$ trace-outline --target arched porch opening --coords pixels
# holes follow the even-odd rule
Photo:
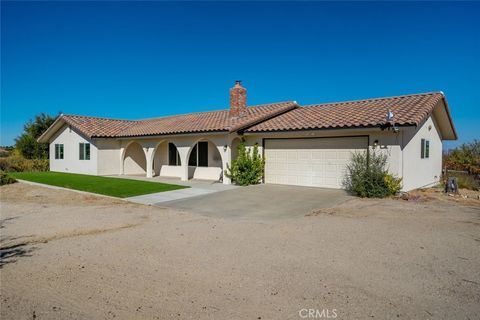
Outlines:
[[[223,169],[222,157],[217,145],[206,139],[199,139],[193,144],[191,146],[187,157],[189,170],[189,178],[208,180],[221,180],[223,177]]]
[[[142,147],[138,142],[132,142],[126,147],[123,159],[123,173],[126,175],[135,175],[146,174],[147,165],[146,156],[144,151]]]
[[[182,165],[180,156],[176,145],[172,142],[166,140],[161,142],[155,147],[155,151],[153,153],[153,176],[176,177],[181,177],[182,173],[181,167]]]

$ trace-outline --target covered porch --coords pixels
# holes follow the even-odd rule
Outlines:
[[[231,184],[231,180],[224,176],[224,171],[232,158],[232,147],[235,152],[240,139],[225,134],[219,135],[168,137],[157,139],[143,139],[139,138],[121,140],[120,157],[120,175],[124,175],[150,178],[157,177],[172,179],[177,178],[184,182],[192,179],[199,180],[217,181],[226,184]]]

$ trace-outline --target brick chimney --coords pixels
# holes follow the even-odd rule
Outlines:
[[[231,117],[239,117],[244,116],[247,112],[247,90],[241,85],[241,81],[237,79],[234,86],[230,90],[230,111],[229,113]]]

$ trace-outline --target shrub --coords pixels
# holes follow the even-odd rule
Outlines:
[[[393,195],[399,193],[402,187],[402,178],[397,178],[390,174],[386,174],[384,177],[384,182],[389,191],[390,194]]]
[[[17,181],[14,177],[10,176],[9,174],[5,172],[0,170],[0,184],[1,186],[14,183]]]
[[[227,168],[224,174],[234,182],[242,186],[254,184],[258,184],[261,180],[263,178],[264,166],[265,163],[263,158],[259,155],[258,148],[258,144],[255,144],[252,150],[248,151],[244,143],[243,142],[238,145],[238,157],[232,161],[231,168],[227,163]]]
[[[401,188],[401,180],[387,173],[387,156],[382,154],[363,152],[361,153],[353,153],[350,164],[347,165],[347,173],[344,181],[344,185],[347,190],[361,197],[376,198],[383,198],[397,193]]]
[[[10,156],[11,152],[13,148],[11,147],[0,147],[0,157],[6,157]]]
[[[0,158],[0,170],[7,172],[14,172],[35,171],[49,171],[49,163],[48,159],[26,159],[19,155],[14,153],[10,156],[5,158]]]

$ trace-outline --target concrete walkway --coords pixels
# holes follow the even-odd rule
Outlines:
[[[194,187],[193,188],[189,188],[177,190],[163,192],[143,195],[139,196],[131,197],[126,198],[126,200],[142,204],[151,205],[159,205],[164,202],[176,200],[183,200],[189,198],[205,195],[213,193],[220,192],[218,190],[198,188]]]
[[[164,183],[171,184],[187,186],[194,188],[207,189],[212,190],[223,191],[236,188],[239,186],[231,185],[226,185],[221,182],[217,181],[205,180],[191,179],[187,181],[181,181],[180,178],[168,177],[159,177],[147,178],[143,175],[112,175],[107,177],[128,179],[135,180],[140,180],[150,182]]]
[[[177,190],[156,193],[126,198],[126,200],[142,204],[151,205],[159,205],[169,201],[182,200],[206,195],[237,188],[237,186],[231,185],[225,185],[218,181],[198,180],[194,180],[182,181],[177,178],[167,178],[163,177],[145,178],[144,176],[130,175],[124,176],[113,176],[111,177],[139,180],[153,182],[164,183],[188,186],[189,188]]]

